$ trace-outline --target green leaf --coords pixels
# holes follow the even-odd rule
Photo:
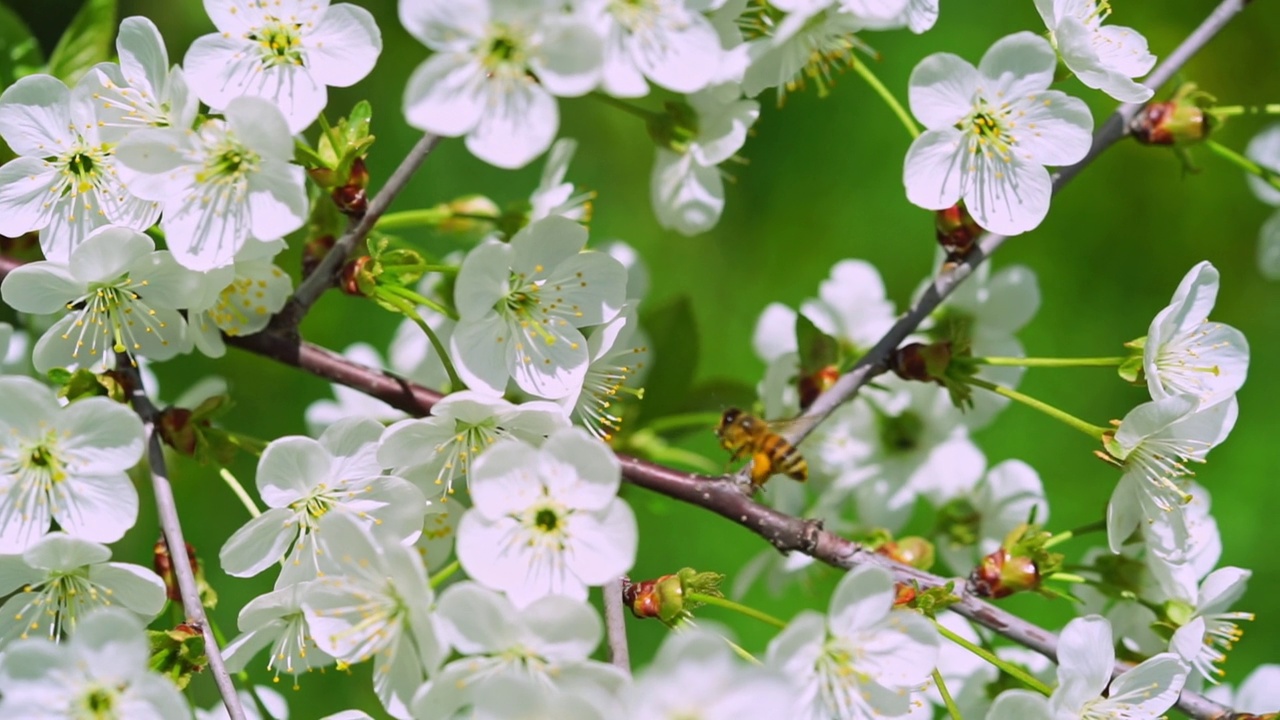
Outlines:
[[[45,63],[38,43],[28,27],[15,12],[0,3],[0,89],[6,88],[17,79],[38,71]]]
[[[58,42],[49,59],[49,73],[73,86],[85,72],[98,63],[107,61],[112,57],[113,39],[117,30],[117,0],[86,0]]]
[[[796,334],[800,372],[802,376],[810,375],[829,366],[837,365],[839,357],[839,344],[837,340],[823,332],[803,314],[797,314],[796,325]]]
[[[649,333],[653,359],[650,372],[645,381],[645,398],[640,407],[638,428],[647,421],[683,410],[696,370],[699,355],[697,327],[689,297],[683,295],[646,309],[641,315],[640,324]]]

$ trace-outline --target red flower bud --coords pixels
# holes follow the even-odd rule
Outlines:
[[[813,373],[800,377],[798,383],[799,399],[801,411],[807,409],[821,393],[831,388],[840,377],[840,373],[836,365],[829,365]]]
[[[948,254],[948,261],[956,261],[963,258],[971,249],[983,230],[970,215],[961,201],[952,206],[936,212],[935,217],[936,238],[938,242]]]
[[[164,581],[168,598],[175,603],[180,603],[182,599],[181,591],[178,585],[167,543],[162,536],[153,547],[153,566],[156,573]],[[186,542],[186,550],[189,562],[192,568],[193,574],[198,572],[199,566],[194,547]]]

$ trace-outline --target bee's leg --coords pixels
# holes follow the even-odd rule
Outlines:
[[[774,472],[773,464],[770,458],[766,453],[758,452],[753,455],[751,465],[751,478],[754,485],[758,487],[763,485]]]

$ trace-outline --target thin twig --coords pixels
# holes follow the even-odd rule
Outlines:
[[[192,567],[190,563],[171,485],[168,478],[161,438],[155,427],[158,411],[146,394],[140,375],[128,357],[122,354],[117,356],[117,366],[131,389],[130,402],[144,424],[148,438],[148,458],[158,516],[180,591],[185,616],[188,624],[200,629],[204,639],[209,668],[231,720],[245,720],[245,714],[238,695],[224,662],[218,642],[206,616]]]
[[[623,671],[629,673],[630,665],[626,623],[623,600],[623,580],[619,577],[606,583],[602,589],[604,601],[606,634],[609,653],[609,662]]]
[[[336,274],[358,243],[363,242],[373,229],[377,221],[388,209],[396,197],[407,185],[409,181],[442,138],[428,133],[424,135],[410,151],[374,199],[370,201],[366,213],[339,238],[310,275],[303,280],[285,307],[272,321],[278,329],[296,330],[297,326],[321,294],[335,283]]]

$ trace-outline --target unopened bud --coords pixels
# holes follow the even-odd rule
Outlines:
[[[995,599],[1000,599],[1021,591],[1039,589],[1041,582],[1041,576],[1035,563],[1029,558],[1011,556],[1005,548],[1000,548],[985,557],[969,576],[969,583],[974,593],[980,597]]]
[[[895,591],[894,606],[908,606],[917,599],[917,592],[915,588],[905,583],[895,583]]]
[[[162,537],[153,545],[153,566],[156,574],[160,576],[165,585],[168,598],[175,603],[181,603],[182,597],[174,571],[173,564],[166,540]],[[188,560],[194,573],[199,567],[194,548],[187,542],[186,549]]]
[[[501,214],[501,210],[494,201],[482,195],[467,195],[453,200],[447,204],[449,216],[438,225],[441,232],[467,234],[488,230]]]
[[[358,157],[353,160],[350,173],[346,183],[333,189],[331,197],[338,208],[345,215],[357,218],[363,217],[368,207],[368,199],[366,190],[369,179],[369,174],[363,159]]]
[[[834,365],[829,365],[813,373],[801,376],[798,381],[798,386],[800,409],[805,410],[815,401],[820,394],[831,388],[840,377],[839,369]]]
[[[1130,131],[1134,138],[1143,144],[1168,146],[1199,142],[1207,137],[1212,129],[1212,119],[1204,110],[1205,106],[1213,102],[1213,97],[1198,89],[1194,83],[1184,83],[1169,101],[1153,102],[1146,105],[1130,123]]]
[[[968,212],[962,200],[951,207],[935,212],[936,240],[948,255],[948,261],[955,262],[967,255],[983,230]]]
[[[194,456],[197,448],[198,438],[196,429],[191,421],[192,417],[191,410],[179,407],[168,407],[160,413],[157,424],[157,428],[164,442],[181,454],[188,456]]]
[[[897,540],[893,540],[883,543],[875,551],[900,563],[922,570],[929,570],[934,564],[936,557],[934,545],[926,539],[918,536],[909,536]]]
[[[370,295],[372,281],[369,275],[369,265],[372,257],[365,255],[347,262],[342,268],[339,274],[339,282],[338,287],[346,294],[363,297]]]
[[[670,627],[692,616],[691,611],[703,604],[689,598],[689,594],[721,597],[719,586],[723,579],[721,574],[710,572],[699,572],[690,568],[683,568],[678,573],[661,576],[655,579],[634,583],[624,576],[622,590],[623,600],[635,617],[643,619],[656,618]]]
[[[892,370],[902,379],[927,382],[940,380],[945,377],[951,358],[951,344],[947,342],[937,342],[928,344],[912,343],[899,348],[893,355]]]

